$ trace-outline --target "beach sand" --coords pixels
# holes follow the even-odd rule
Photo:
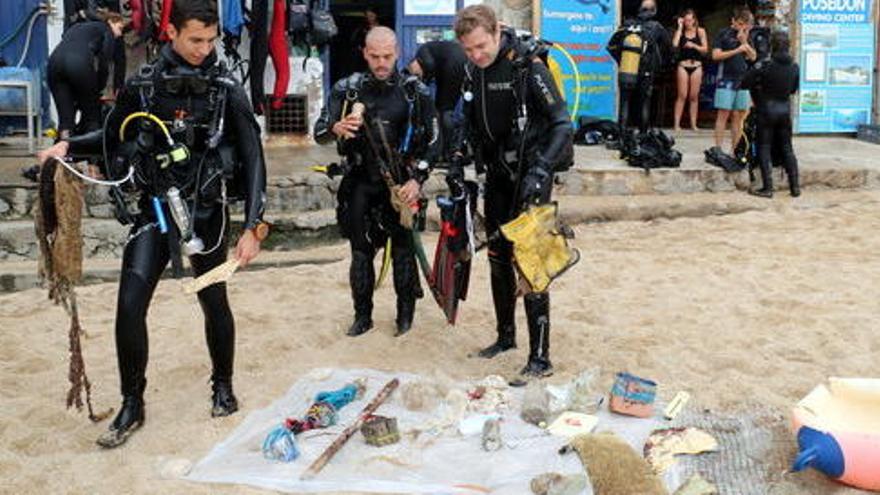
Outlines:
[[[717,217],[576,226],[582,261],[553,286],[551,356],[557,370],[554,380],[564,380],[589,367],[601,366],[603,383],[610,385],[614,373],[623,369],[658,381],[665,395],[688,389],[699,405],[720,413],[764,404],[786,415],[793,404],[828,376],[880,376],[880,336],[875,329],[880,313],[880,194],[859,195],[859,201],[831,208],[812,208],[808,194],[795,202],[780,194],[778,210]],[[466,356],[494,339],[494,321],[484,253],[475,261],[470,300],[463,303],[459,326],[449,329],[431,300],[420,301],[414,331],[402,338],[393,338],[394,305],[390,279],[376,296],[375,329],[358,339],[342,335],[352,319],[346,262],[239,273],[228,284],[237,326],[235,389],[243,409],[236,415],[218,420],[209,419],[210,367],[196,298],[182,294],[179,281],[161,281],[149,314],[150,357],[146,397],[147,423],[123,448],[102,452],[93,442],[109,423],[91,424],[84,414],[63,409],[67,385],[67,316],[47,301],[43,290],[0,296],[0,492],[22,494],[75,493],[266,493],[249,487],[196,484],[173,479],[180,466],[196,462],[236,427],[250,411],[267,406],[312,367],[363,367],[414,372],[451,379],[477,379],[490,374],[511,375],[524,364],[528,346],[523,310],[518,309],[518,349],[490,361]],[[119,406],[113,326],[117,285],[103,284],[78,289],[82,323],[88,334],[83,346],[97,410]],[[790,476],[770,493],[825,494],[862,493],[827,481],[815,472]],[[347,256],[347,246],[340,244],[319,249],[322,255]]]

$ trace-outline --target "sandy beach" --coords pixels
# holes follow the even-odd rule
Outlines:
[[[555,284],[552,294],[551,354],[558,382],[569,379],[581,370],[598,365],[607,384],[616,371],[625,370],[659,381],[665,394],[688,389],[700,406],[719,411],[733,411],[764,404],[787,414],[793,404],[828,376],[880,376],[880,339],[875,328],[880,312],[880,193],[860,194],[858,200],[830,208],[813,208],[808,193],[796,202],[780,193],[777,210],[706,218],[580,225],[575,228],[583,261]],[[237,325],[235,389],[243,408],[237,415],[217,420],[209,419],[209,362],[196,297],[184,295],[177,280],[161,282],[149,313],[150,359],[147,375],[147,423],[123,448],[103,452],[93,443],[108,423],[91,424],[84,414],[65,410],[67,355],[67,316],[47,301],[44,290],[33,290],[0,296],[0,492],[21,494],[186,493],[267,493],[250,487],[196,484],[172,479],[174,463],[198,461],[251,411],[268,405],[312,367],[361,367],[412,372],[461,380],[514,372],[524,364],[528,345],[523,311],[519,309],[518,349],[490,361],[466,356],[494,339],[494,322],[484,253],[476,260],[469,301],[464,302],[458,327],[448,328],[431,300],[420,301],[414,331],[402,338],[393,338],[393,291],[389,282],[376,294],[375,329],[358,339],[343,336],[351,316],[346,260],[324,265],[309,265],[236,274],[228,287]],[[113,326],[117,285],[103,284],[77,289],[85,331],[85,358],[98,410],[119,406]],[[862,493],[831,482],[812,472],[789,476],[770,493],[811,494]],[[347,256],[346,244],[319,248],[321,255]]]

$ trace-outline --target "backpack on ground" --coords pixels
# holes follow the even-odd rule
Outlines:
[[[625,130],[621,142],[621,154],[630,166],[647,170],[658,168],[676,168],[680,166],[682,157],[681,153],[674,149],[675,140],[660,129],[652,129],[642,133],[637,133],[633,130]]]
[[[706,162],[710,164],[721,168],[725,171],[731,173],[737,173],[745,169],[748,163],[747,159],[738,159],[726,153],[716,146],[714,146],[704,151],[704,153]]]
[[[578,128],[574,135],[574,143],[580,145],[595,145],[617,141],[619,136],[619,126],[616,122],[606,119],[600,119],[588,116],[582,116],[578,118]]]

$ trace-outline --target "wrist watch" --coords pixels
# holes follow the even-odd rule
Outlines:
[[[258,241],[262,242],[269,236],[270,226],[267,222],[260,220],[250,229]]]

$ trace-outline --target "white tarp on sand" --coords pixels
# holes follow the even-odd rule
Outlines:
[[[413,412],[404,407],[401,391],[407,384],[420,381],[416,375],[364,370],[317,370],[297,381],[284,396],[265,409],[252,412],[232,434],[195,465],[186,478],[193,481],[244,484],[288,492],[360,491],[364,492],[454,494],[482,493],[530,494],[529,483],[534,476],[547,472],[567,474],[583,473],[584,469],[576,454],[561,456],[556,452],[566,443],[566,439],[549,435],[545,431],[522,420],[520,414],[523,390],[508,388],[510,406],[504,415],[501,430],[504,446],[497,452],[484,452],[479,435],[464,437],[458,431],[458,423],[451,423],[451,419],[459,415],[443,401],[429,412]],[[301,434],[296,441],[302,456],[290,463],[266,460],[261,453],[261,445],[268,432],[288,416],[301,417],[319,392],[339,389],[357,378],[367,378],[367,389],[364,397],[342,408],[339,414],[339,424],[324,430],[313,430]],[[300,481],[300,475],[324,450],[344,428],[355,420],[362,409],[386,383],[396,377],[400,379],[400,387],[375,414],[397,418],[402,441],[382,448],[367,445],[359,432],[352,437],[314,480]],[[648,435],[658,422],[612,415],[606,412],[599,413],[600,421],[596,431],[610,430],[616,432],[640,452]],[[453,387],[463,393],[474,388],[473,383],[461,383]],[[409,432],[428,429],[415,437]],[[440,431],[444,424],[450,427]]]

